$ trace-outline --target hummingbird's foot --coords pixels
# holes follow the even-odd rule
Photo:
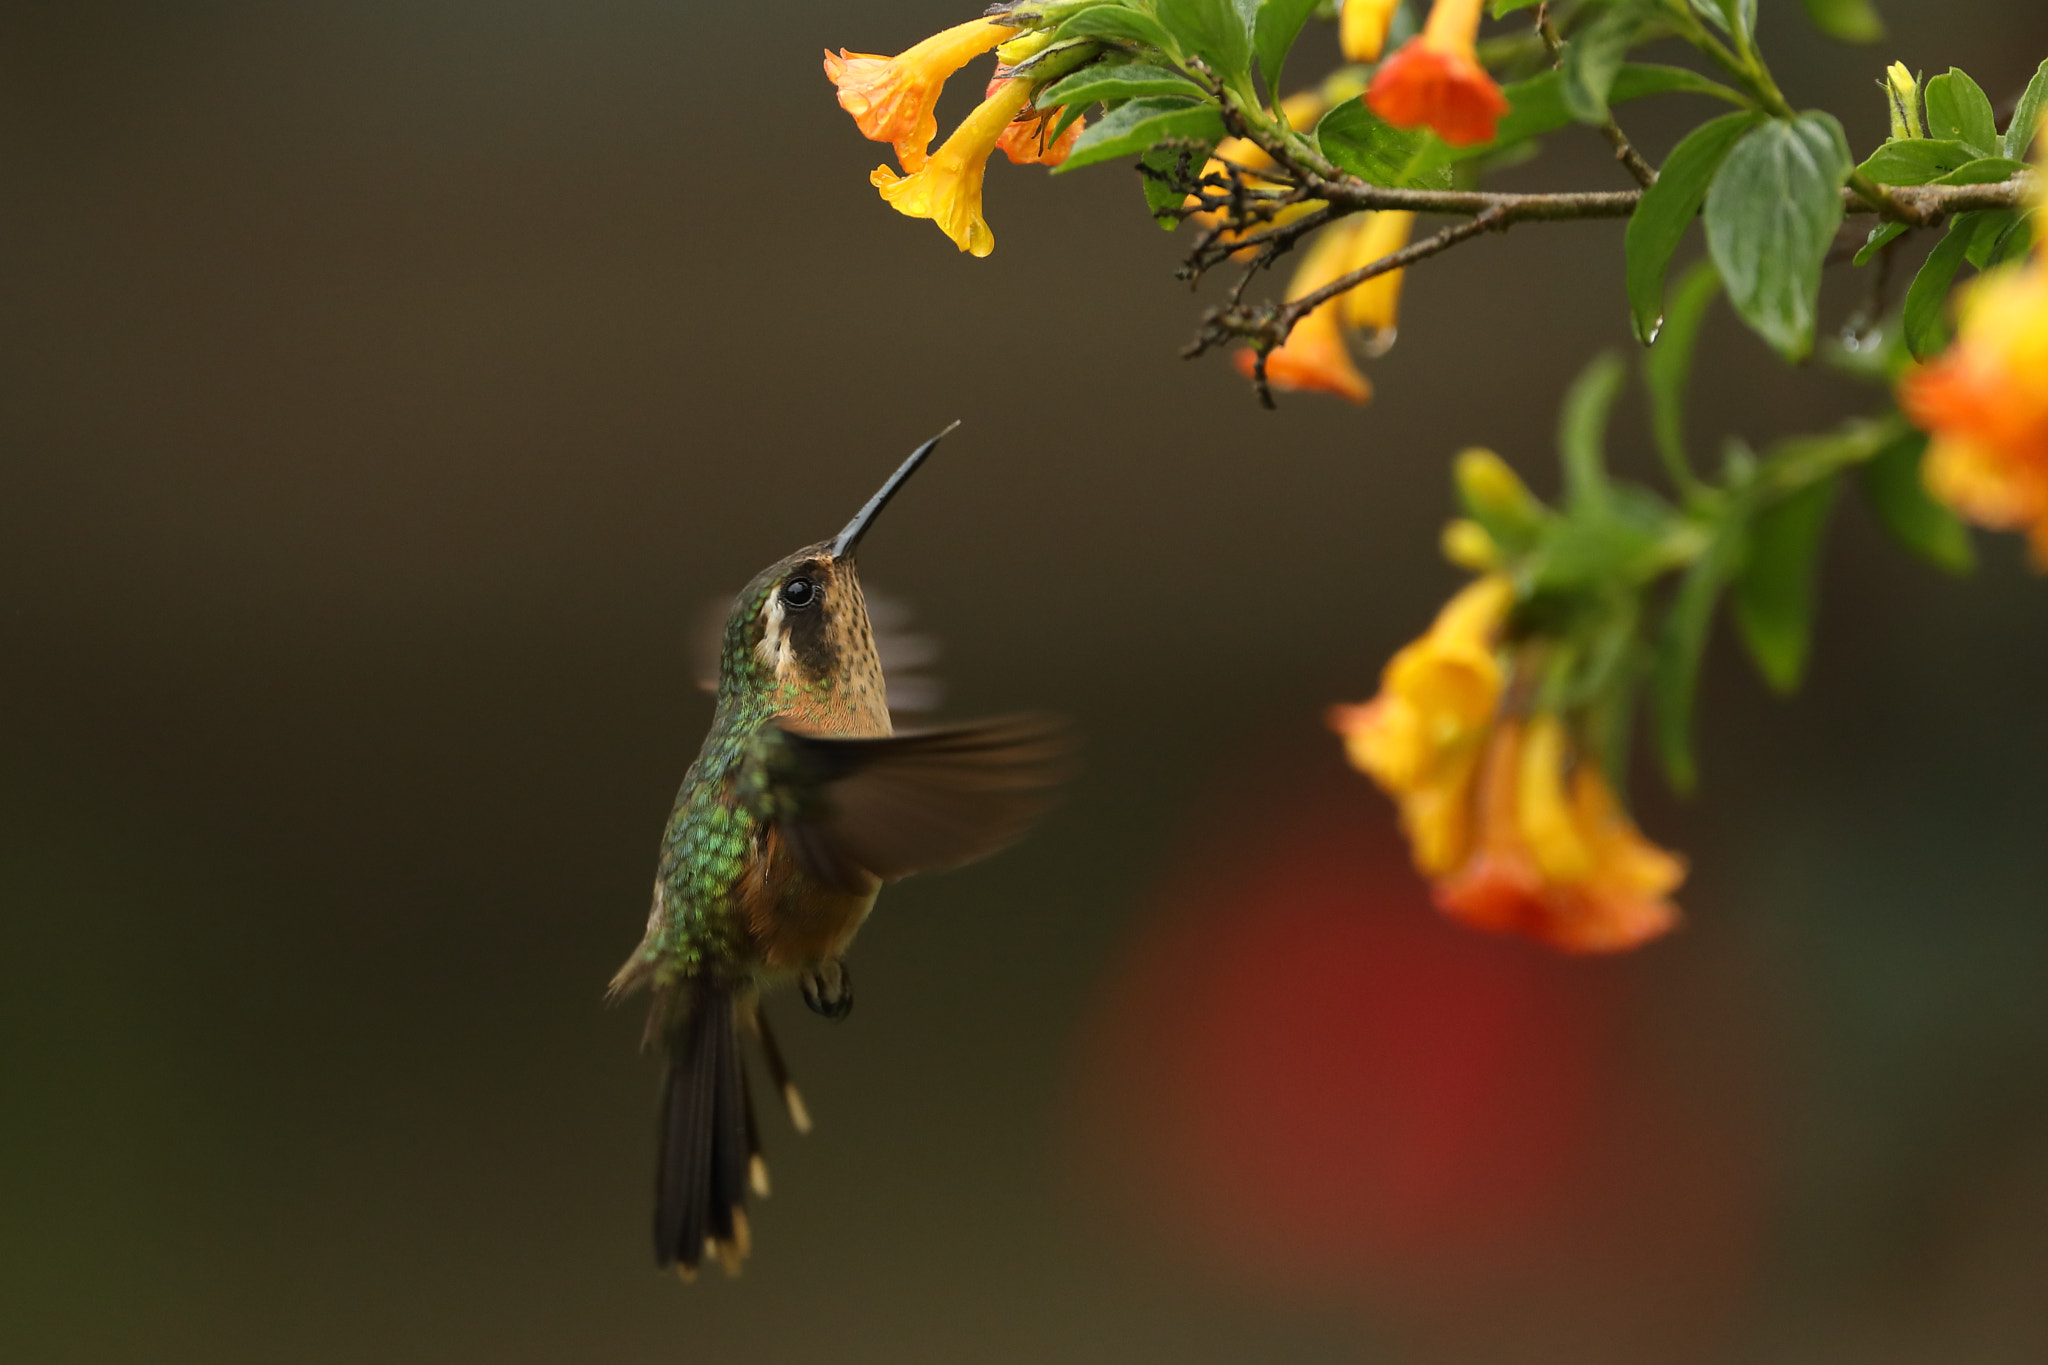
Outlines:
[[[823,960],[801,974],[799,982],[804,1002],[813,1012],[833,1021],[844,1019],[850,1012],[853,1002],[851,976],[843,961],[835,958]]]

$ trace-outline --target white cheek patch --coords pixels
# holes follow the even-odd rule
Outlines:
[[[764,625],[763,635],[755,650],[757,659],[774,672],[778,680],[782,679],[791,666],[793,659],[793,647],[784,628],[785,613],[779,594],[771,594],[763,611]]]

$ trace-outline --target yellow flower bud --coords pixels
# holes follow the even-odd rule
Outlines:
[[[1462,497],[1475,513],[1513,522],[1533,524],[1540,518],[1541,507],[1511,467],[1492,451],[1474,447],[1461,452],[1455,459],[1454,478]]]
[[[1446,559],[1455,566],[1474,572],[1486,572],[1500,567],[1499,549],[1481,525],[1469,519],[1456,519],[1446,524],[1441,537],[1441,549]]]
[[[1908,68],[1901,62],[1894,61],[1887,69],[1885,87],[1887,92],[1890,117],[1890,135],[1892,139],[1917,138],[1923,136],[1919,108],[1919,93],[1918,83]]]

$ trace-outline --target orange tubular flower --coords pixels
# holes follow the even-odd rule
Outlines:
[[[2028,531],[2035,567],[2048,572],[2048,234],[2036,238],[2033,260],[1993,270],[1967,286],[1960,299],[1958,339],[1941,357],[1903,378],[1898,395],[1907,416],[1933,436],[1922,468],[1930,491],[1964,517],[1988,528]]]
[[[869,177],[884,199],[905,216],[931,218],[961,250],[982,258],[992,253],[995,239],[982,214],[982,186],[987,162],[1015,118],[1031,98],[1030,82],[1023,80],[1005,81],[974,111],[916,173],[901,179],[885,165],[877,168]]]
[[[1323,303],[1297,321],[1284,344],[1267,355],[1266,374],[1270,383],[1285,389],[1327,392],[1361,404],[1371,399],[1371,384],[1354,362],[1346,344],[1341,319],[1343,295]],[[1348,223],[1319,234],[1288,288],[1289,300],[1301,298],[1349,272],[1356,241]],[[1248,348],[1235,354],[1238,369],[1248,377],[1255,373],[1256,357]]]
[[[892,143],[905,172],[916,172],[926,161],[926,151],[936,134],[935,105],[946,79],[975,57],[998,46],[1019,30],[978,18],[944,30],[893,58],[846,52],[824,54],[824,73],[838,88],[838,101],[854,118],[862,134],[872,140]]]
[[[1435,885],[1436,902],[1445,913],[1473,927],[1527,935],[1566,952],[1584,953],[1626,951],[1671,930],[1681,920],[1679,910],[1667,898],[1687,875],[1683,860],[1645,840],[1618,803],[1595,763],[1574,760],[1561,718],[1545,712],[1526,722],[1502,721],[1489,748],[1478,795],[1478,848],[1463,868]]]
[[[1353,62],[1373,62],[1380,58],[1388,32],[1400,0],[1344,0],[1340,18],[1339,36],[1341,49],[1346,59]]]
[[[1327,721],[1343,737],[1348,760],[1395,799],[1417,868],[1432,879],[1450,874],[1466,862],[1475,843],[1472,825],[1474,781],[1487,738],[1492,731],[1506,677],[1496,649],[1515,592],[1508,577],[1494,572],[1478,579],[1449,600],[1425,634],[1399,651],[1383,671],[1380,691],[1369,703],[1332,707]]]
[[[1436,0],[1423,31],[1382,64],[1365,96],[1371,109],[1393,126],[1408,128],[1427,125],[1452,146],[1476,145],[1494,139],[1497,121],[1510,107],[1497,84],[1477,62],[1475,44],[1483,0]]]

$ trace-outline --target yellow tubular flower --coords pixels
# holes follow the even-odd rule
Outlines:
[[[987,162],[1014,118],[1031,99],[1030,81],[1010,80],[981,103],[915,174],[900,179],[886,166],[878,167],[869,177],[886,201],[906,216],[929,218],[963,251],[984,258],[994,249],[994,238],[982,213],[982,188]]]
[[[823,71],[838,88],[838,100],[868,139],[893,143],[904,170],[914,172],[923,165],[929,145],[936,134],[934,107],[947,78],[974,58],[1016,35],[1018,29],[977,19],[943,30],[893,58],[826,50]]]
[[[1340,43],[1345,59],[1355,62],[1373,62],[1380,58],[1388,32],[1400,0],[1344,0],[1340,18]]]
[[[1368,354],[1382,354],[1393,344],[1403,270],[1397,269],[1369,279],[1343,296],[1343,319],[1349,327],[1371,333]],[[1360,269],[1403,248],[1408,242],[1415,216],[1413,212],[1390,210],[1366,214],[1364,227],[1358,232],[1348,270]]]
[[[1348,760],[1395,798],[1417,868],[1431,877],[1447,875],[1465,862],[1472,848],[1473,781],[1487,737],[1492,731],[1505,677],[1495,649],[1515,593],[1505,575],[1490,574],[1471,583],[1445,605],[1428,631],[1396,654],[1383,672],[1379,694],[1365,704],[1332,707],[1328,723],[1343,737]]]

